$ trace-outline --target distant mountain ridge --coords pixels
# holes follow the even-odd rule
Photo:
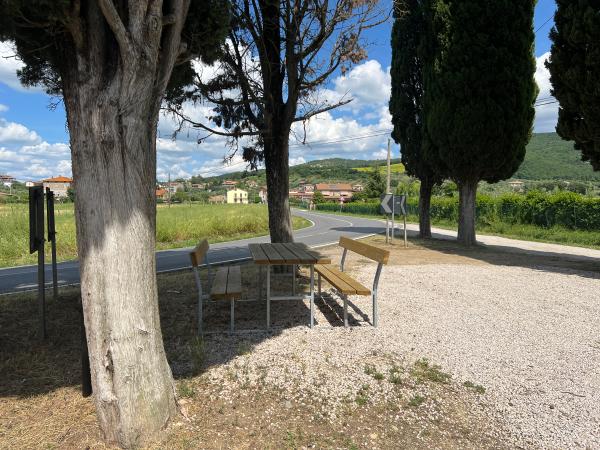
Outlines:
[[[512,178],[530,180],[600,181],[600,172],[594,172],[589,163],[581,161],[579,152],[573,149],[573,143],[562,140],[556,133],[539,133],[533,135],[528,147],[524,162]],[[369,167],[378,166],[382,167],[386,165],[386,160],[359,160],[339,158],[327,158],[329,159],[316,160],[290,167],[290,183],[293,187],[300,181],[305,181],[309,183],[324,182],[364,182],[368,176]],[[264,183],[264,169],[256,172],[237,172],[206,178],[206,180],[227,179],[257,179]],[[392,164],[400,164],[400,158],[394,158]]]

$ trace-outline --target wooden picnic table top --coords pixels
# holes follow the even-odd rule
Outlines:
[[[259,244],[249,244],[249,249],[253,259],[256,264],[267,265],[292,265],[296,264],[300,265],[331,264],[331,259],[314,250],[310,249],[305,243],[261,243]]]

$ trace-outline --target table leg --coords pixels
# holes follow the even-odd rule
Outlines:
[[[314,265],[310,265],[310,328],[313,328],[314,324]]]
[[[296,265],[292,265],[292,296],[295,296],[296,294],[296,270],[297,266]]]
[[[266,327],[268,330],[270,327],[270,266],[267,266],[266,269],[267,273],[266,278],[266,318],[267,322]]]

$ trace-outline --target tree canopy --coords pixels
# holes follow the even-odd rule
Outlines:
[[[557,10],[555,16],[555,27],[551,30],[550,37],[552,41],[551,55],[547,65],[551,75],[552,93],[560,104],[558,120],[556,131],[565,140],[575,141],[575,149],[581,151],[582,160],[590,162],[595,171],[600,171],[600,0],[557,0]]]

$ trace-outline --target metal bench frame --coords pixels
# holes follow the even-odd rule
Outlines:
[[[378,261],[378,263],[371,291],[372,301],[373,318],[372,327],[378,327],[378,314],[377,299],[378,285],[383,266],[383,265],[387,263],[387,258],[383,261]],[[343,300],[343,311],[344,327],[348,329],[348,295],[338,291],[339,295]],[[349,249],[342,245],[343,240],[348,238],[340,237],[339,245],[343,247],[343,251],[340,263],[340,271],[344,272],[347,253]],[[324,301],[321,290],[321,274],[317,271],[318,277],[317,281],[318,289],[318,296]],[[335,286],[332,285],[332,288],[337,290]],[[359,254],[361,253],[353,252]],[[367,257],[369,256],[361,255]]]
[[[203,291],[199,268],[202,264],[207,267],[207,277],[208,291],[209,293],[212,287],[211,266],[208,256],[208,250],[209,246],[207,241],[203,239],[194,250],[195,251],[190,252],[190,257],[196,285],[198,290],[198,314],[197,335],[203,335],[203,300],[211,301],[210,294],[204,294]],[[235,329],[234,325],[235,319],[235,299],[230,299],[230,332],[234,333]],[[197,249],[202,246],[207,246],[201,261],[197,261],[195,255]],[[217,300],[212,302],[217,303]]]

